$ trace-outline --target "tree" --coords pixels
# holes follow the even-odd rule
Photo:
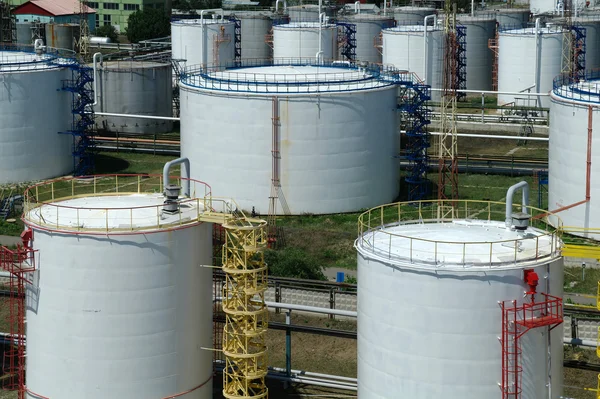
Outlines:
[[[96,28],[95,33],[93,33],[97,36],[102,37],[107,37],[114,43],[118,42],[118,34],[114,26],[110,25],[106,25]]]
[[[265,252],[265,261],[268,266],[269,274],[274,276],[318,280],[326,280],[322,267],[318,265],[315,259],[303,250],[295,248],[287,248],[280,250],[269,250]]]
[[[170,35],[170,20],[168,15],[163,9],[149,8],[145,8],[131,14],[128,19],[128,26],[126,32],[126,34],[130,42],[137,43],[140,41],[156,38],[165,37]]]

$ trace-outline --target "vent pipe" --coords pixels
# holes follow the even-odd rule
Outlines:
[[[527,208],[529,203],[529,186],[526,181],[522,181],[512,186],[507,189],[505,215],[505,220],[506,228],[510,230],[513,225],[519,230],[525,230],[528,225],[530,216],[527,212]],[[516,191],[522,188],[522,212],[513,213],[513,197]]]

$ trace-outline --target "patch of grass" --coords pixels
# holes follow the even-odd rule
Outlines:
[[[582,388],[596,388],[598,381],[598,375],[596,372],[570,368],[564,368],[564,384],[565,388],[563,393],[565,397],[571,397],[581,399],[596,399],[596,392],[586,391]],[[590,349],[586,349],[578,347],[574,348],[565,345],[564,350],[564,360],[573,360],[584,361],[598,364],[600,361],[596,356],[595,350]]]
[[[96,174],[114,174],[118,173],[133,174],[139,174],[143,173],[154,174],[160,174],[165,163],[176,158],[172,156],[135,153],[125,152],[101,152],[97,154],[96,161]],[[172,169],[171,174],[176,175],[179,173],[179,165]]]
[[[13,224],[0,220],[0,235],[16,236],[20,236],[20,235],[24,228],[24,224],[19,216]]]
[[[564,275],[564,288],[565,292],[578,293],[592,295],[596,296],[598,287],[598,281],[600,281],[600,269],[592,268],[585,268],[585,279],[582,280],[582,267],[566,267]]]

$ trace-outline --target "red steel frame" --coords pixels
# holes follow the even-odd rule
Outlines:
[[[4,352],[3,372],[10,376],[5,388],[11,390],[18,390],[18,399],[25,399],[25,333],[26,284],[31,284],[31,280],[27,278],[29,273],[35,271],[35,264],[34,251],[29,245],[29,238],[24,238],[25,247],[20,246],[13,250],[0,246],[0,267],[9,274],[8,290],[10,294],[5,303],[8,308],[8,319],[10,338],[13,344]]]
[[[549,332],[563,322],[563,303],[561,298],[541,293],[544,300],[540,302],[534,302],[518,305],[516,300],[501,302],[502,316],[502,380],[501,387],[503,399],[520,399],[522,391],[521,375],[523,368],[520,363],[522,354],[519,339],[532,328],[549,327]]]

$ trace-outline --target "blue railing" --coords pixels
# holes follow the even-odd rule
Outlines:
[[[239,64],[231,63],[224,65],[206,67],[198,66],[191,66],[186,69],[181,76],[182,85],[212,90],[238,92],[271,93],[299,93],[336,92],[366,90],[394,85],[409,85],[419,83],[417,76],[413,73],[379,65],[370,64],[365,67],[360,67],[354,62],[339,62],[332,61],[318,62],[314,59],[292,58],[288,59],[262,60],[242,60]],[[252,68],[271,66],[307,66],[337,69],[333,72],[323,73],[277,74],[262,70],[253,73]]]
[[[25,69],[32,69],[42,64],[46,68],[61,67],[66,64],[75,62],[75,52],[70,50],[45,47],[39,58],[36,55],[34,46],[30,45],[15,44],[9,43],[0,43],[0,52],[13,53],[10,56],[5,58],[0,55],[0,68],[9,68],[14,70]],[[25,53],[22,56],[14,53]]]
[[[600,102],[600,69],[586,70],[582,78],[565,74],[561,74],[553,79],[553,87],[552,92],[557,96],[568,99],[585,102],[594,103]],[[598,83],[599,86],[596,90],[584,88],[579,84],[583,82],[593,82]]]

